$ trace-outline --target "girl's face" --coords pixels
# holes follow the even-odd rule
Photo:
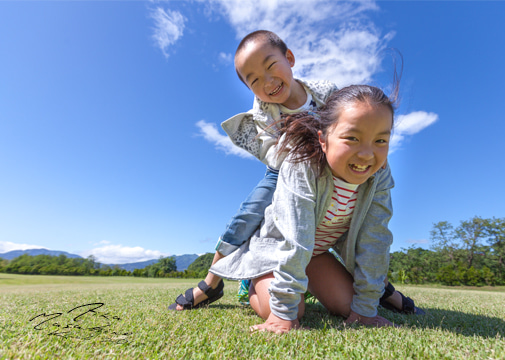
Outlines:
[[[323,138],[321,130],[319,133],[319,140],[333,174],[338,178],[352,184],[361,184],[382,167],[387,158],[392,127],[392,112],[384,105],[373,106],[362,102],[357,102],[341,111],[337,123],[328,129],[326,139]]]

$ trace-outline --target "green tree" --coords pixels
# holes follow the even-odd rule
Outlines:
[[[467,221],[461,221],[460,225],[455,231],[456,234],[461,241],[464,249],[466,253],[466,257],[468,269],[472,267],[476,253],[479,249],[483,240],[486,235],[486,229],[487,221],[477,216],[476,216],[471,219]]]
[[[170,256],[172,257],[160,257],[158,261],[160,268],[161,271],[166,274],[177,271],[176,260],[174,256]]]
[[[490,246],[492,251],[492,255],[496,258],[496,272],[501,282],[505,284],[505,218],[493,218],[491,219],[487,219],[487,241]]]
[[[430,232],[430,236],[432,243],[431,247],[434,251],[438,252],[442,255],[447,257],[448,261],[453,264],[457,263],[455,254],[458,248],[459,248],[457,240],[456,234],[453,227],[448,221],[444,221],[433,224],[433,228]]]
[[[194,262],[189,265],[187,269],[187,274],[194,272],[197,278],[198,277],[205,276],[208,272],[213,260],[214,254],[210,253],[206,253],[206,254],[199,256],[196,260],[195,258]]]

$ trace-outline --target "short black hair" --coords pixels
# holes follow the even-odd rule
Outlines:
[[[243,50],[246,45],[256,40],[261,39],[269,44],[275,48],[278,48],[281,52],[281,53],[285,55],[288,49],[288,48],[284,41],[276,34],[270,31],[266,30],[259,30],[252,32],[247,35],[242,39],[237,48],[235,54],[235,58],[239,52]],[[236,68],[235,69],[237,74],[239,78],[243,83],[247,85],[244,80],[241,76]]]

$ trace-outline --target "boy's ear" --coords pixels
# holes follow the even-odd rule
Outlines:
[[[295,63],[295,59],[294,55],[290,49],[288,49],[285,55],[291,67],[293,67]]]
[[[326,154],[326,143],[324,137],[322,135],[322,131],[320,130],[319,129],[318,134],[319,142],[324,153]]]

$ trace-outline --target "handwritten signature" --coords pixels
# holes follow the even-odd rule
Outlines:
[[[103,307],[105,303],[91,303],[75,307],[65,313],[61,312],[49,313],[51,314],[43,313],[33,317],[28,321],[35,324],[33,328],[38,331],[47,331],[48,335],[59,336],[65,338],[74,338],[83,340],[87,340],[101,335],[105,335],[101,340],[119,343],[128,343],[128,336],[132,334],[131,332],[112,331],[112,325],[122,320],[117,316],[111,314],[96,310]]]

